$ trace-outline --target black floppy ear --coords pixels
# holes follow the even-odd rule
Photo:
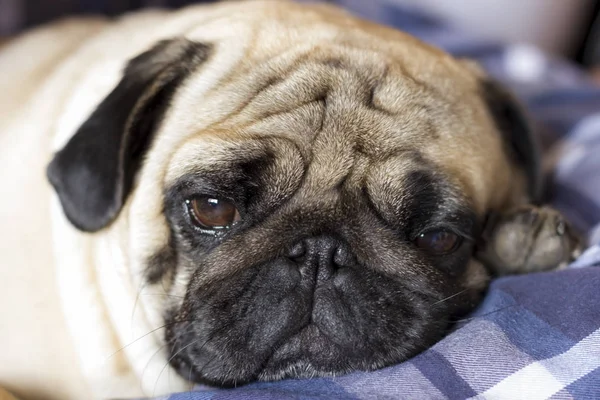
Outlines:
[[[488,107],[491,115],[503,137],[506,150],[515,163],[523,169],[526,175],[530,199],[532,203],[538,203],[542,194],[542,186],[539,147],[534,135],[528,118],[525,113],[524,108],[509,91],[502,87],[499,83],[484,77],[481,82],[481,88],[482,96]]]
[[[158,42],[154,47],[132,59],[127,65],[119,83],[97,107],[69,141],[54,157],[47,169],[47,176],[59,196],[64,212],[71,223],[81,230],[92,232],[105,227],[115,219],[122,207],[132,187],[135,175],[140,166],[144,154],[149,147],[154,132],[159,125],[172,96],[178,86],[191,71],[209,57],[210,46],[181,38]]]

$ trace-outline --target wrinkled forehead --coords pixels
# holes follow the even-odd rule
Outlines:
[[[264,210],[272,210],[283,203],[287,203],[287,209],[309,213],[321,213],[331,219],[348,217],[345,212],[355,213],[359,205],[365,206],[387,221],[412,221],[416,215],[429,221],[447,219],[473,224],[476,218],[470,199],[448,174],[436,165],[424,159],[421,152],[413,150],[398,150],[386,157],[372,157],[354,149],[349,150],[349,154],[338,155],[317,149],[309,160],[305,158],[295,142],[286,138],[271,136],[226,139],[214,131],[188,142],[176,156],[175,168],[169,171],[166,189],[167,196],[180,192],[190,195],[200,193],[233,199],[244,204],[259,202]],[[189,163],[191,157],[203,159],[196,163]]]
[[[188,79],[176,94],[157,139],[157,147],[165,157],[166,171],[164,182],[167,187],[184,175],[226,168],[255,154],[267,153],[284,155],[298,164],[287,168],[301,169],[314,191],[324,190],[344,179],[362,176],[359,169],[382,163],[401,154],[414,154],[446,171],[453,184],[461,187],[476,204],[485,202],[485,169],[492,165],[490,158],[499,153],[500,143],[478,99],[477,88],[472,78],[436,54],[420,55],[424,67],[418,70],[394,56],[380,52],[332,44],[328,46],[296,48],[256,62],[239,62],[225,74],[220,66],[234,63],[231,52],[215,52],[214,58]]]

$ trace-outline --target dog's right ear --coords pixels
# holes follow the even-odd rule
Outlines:
[[[154,133],[158,127],[176,89],[186,77],[209,57],[211,46],[181,38],[158,42],[155,46],[131,60],[126,67],[120,82],[97,107],[69,141],[54,157],[47,169],[47,176],[57,193],[66,216],[73,225],[81,230],[92,232],[104,228],[116,218],[133,186],[134,179],[146,151],[149,147]]]

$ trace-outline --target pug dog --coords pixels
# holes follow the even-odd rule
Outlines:
[[[194,6],[175,11],[146,11],[115,19],[76,19],[45,26],[12,41],[0,53],[1,98],[0,138],[2,178],[2,307],[0,384],[26,398],[103,398],[162,394],[186,389],[191,382],[230,387],[257,380],[339,375],[357,370],[372,370],[407,360],[442,338],[455,320],[477,306],[492,276],[554,269],[571,260],[581,248],[575,232],[558,212],[540,204],[539,152],[522,110],[513,97],[471,62],[455,58],[404,33],[356,18],[332,6],[266,0]]]

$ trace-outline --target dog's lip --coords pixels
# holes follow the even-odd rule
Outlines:
[[[319,329],[314,323],[307,323],[294,334],[282,340],[281,344],[275,347],[271,353],[253,374],[253,378],[247,378],[239,381],[231,382],[216,382],[207,377],[198,370],[199,366],[191,363],[183,354],[172,358],[169,362],[178,374],[189,381],[211,385],[217,385],[223,387],[232,387],[249,383],[257,379],[271,380],[273,376],[283,375],[288,367],[300,364],[311,367],[316,370],[315,364],[313,361],[315,349],[310,345],[318,340],[327,342],[328,346],[333,344]],[[289,351],[292,347],[292,355],[286,357],[284,353]],[[209,362],[199,368],[202,369],[210,363]],[[304,350],[309,349],[307,354]]]
[[[265,361],[262,369],[259,374],[262,374],[266,370],[274,368],[281,369],[281,366],[277,367],[277,364],[296,364],[300,362],[312,364],[311,360],[319,353],[318,345],[325,343],[328,347],[335,346],[335,342],[333,341],[319,329],[318,325],[311,322],[303,327],[297,332],[284,340],[280,345],[275,348],[271,354]],[[284,354],[291,351],[292,356]]]
[[[204,379],[197,371],[195,366],[192,365],[186,358],[182,357],[173,357],[169,362],[172,368],[181,376],[190,381],[195,382],[200,382]]]
[[[296,347],[296,354],[301,350],[310,358],[321,353],[322,349],[318,345],[330,347],[332,346],[342,348],[343,344],[328,332],[325,326],[320,326],[322,319],[316,316],[317,307],[322,309],[328,305],[331,300],[329,294],[336,291],[331,284],[326,284],[316,289],[313,295],[311,307],[310,316],[306,318],[305,323],[296,330],[296,332],[282,339],[279,344],[275,347],[263,365],[268,365],[279,357],[281,353],[292,348]]]

